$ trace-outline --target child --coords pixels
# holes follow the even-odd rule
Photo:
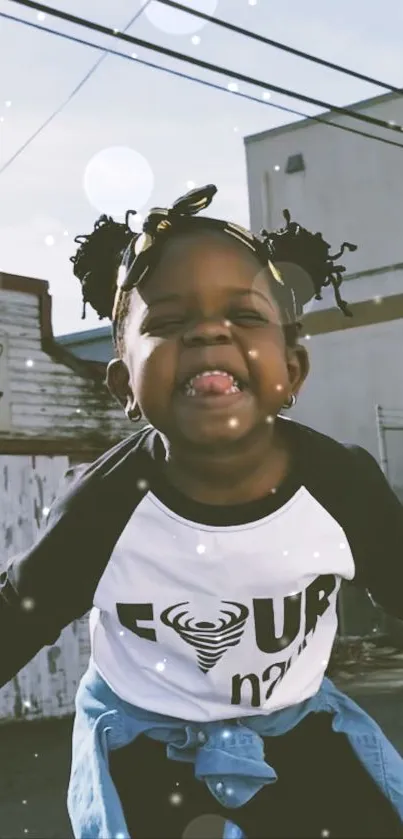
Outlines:
[[[375,723],[324,676],[337,629],[337,598],[342,580],[353,580],[394,616],[403,617],[403,511],[373,458],[358,446],[344,446],[280,415],[294,404],[310,368],[306,351],[298,342],[303,305],[332,283],[340,309],[349,313],[339,294],[342,271],[320,234],[312,235],[286,217],[285,229],[256,236],[230,223],[196,215],[209,205],[217,189],[210,185],[178,200],[170,210],[153,209],[139,235],[103,216],[73,259],[86,303],[112,318],[117,357],[108,367],[108,383],[132,422],[144,417],[149,423],[92,465],[55,506],[40,544],[12,563],[2,578],[0,623],[2,630],[1,683],[8,681],[42,646],[54,643],[63,627],[91,609],[91,662],[77,693],[69,810],[76,838],[134,837],[149,839],[208,835],[208,815],[226,818],[226,837],[361,837],[403,835],[403,762]]]

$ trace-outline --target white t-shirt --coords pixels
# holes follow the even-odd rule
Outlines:
[[[343,528],[305,487],[285,489],[285,503],[272,497],[254,504],[215,511],[227,519],[250,519],[239,524],[211,525],[180,515],[181,497],[174,491],[175,503],[168,506],[150,489],[138,504],[117,542],[95,593],[91,620],[92,658],[97,669],[116,694],[127,702],[158,713],[196,721],[208,721],[267,713],[299,703],[317,693],[326,670],[337,628],[337,597],[342,579],[352,580],[355,570],[353,557]],[[202,511],[198,519],[207,520],[209,508],[193,503],[189,505]]]

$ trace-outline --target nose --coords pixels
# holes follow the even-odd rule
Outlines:
[[[232,342],[231,329],[230,323],[224,320],[216,320],[210,319],[199,322],[186,331],[183,337],[183,341],[187,347],[192,347],[214,345],[228,344]]]

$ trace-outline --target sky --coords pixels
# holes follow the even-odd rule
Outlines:
[[[108,55],[75,96],[70,97],[103,52],[0,17],[0,271],[49,281],[53,299],[53,332],[57,335],[108,324],[88,309],[87,320],[81,321],[81,291],[68,258],[75,252],[74,236],[90,232],[97,217],[105,211],[120,221],[126,209],[136,209],[143,216],[151,206],[167,206],[194,186],[215,182],[219,192],[209,212],[247,226],[249,222],[244,137],[299,119],[272,107],[278,104],[314,115],[319,109],[273,93],[268,101],[259,87],[238,83],[238,91],[257,97],[258,103],[243,99],[232,89],[235,71],[338,105],[346,105],[386,92],[378,87],[316,65],[166,7],[153,0],[144,8],[145,0],[56,0],[51,5],[122,32],[137,12],[142,13],[128,31],[132,35],[227,68],[228,75],[221,76],[87,30],[28,9],[11,0],[0,0],[0,12],[122,52],[129,58]],[[181,0],[190,8],[197,8],[297,48],[398,86],[403,86],[403,5],[400,0],[337,0],[281,0]],[[141,60],[223,86],[224,92],[142,65]],[[56,110],[60,111],[13,162],[6,164]]]

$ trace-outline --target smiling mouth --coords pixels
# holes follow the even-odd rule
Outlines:
[[[216,369],[214,370],[205,370],[189,378],[184,384],[182,388],[182,392],[185,396],[190,398],[223,397],[229,397],[241,393],[243,389],[242,383],[227,371]]]

